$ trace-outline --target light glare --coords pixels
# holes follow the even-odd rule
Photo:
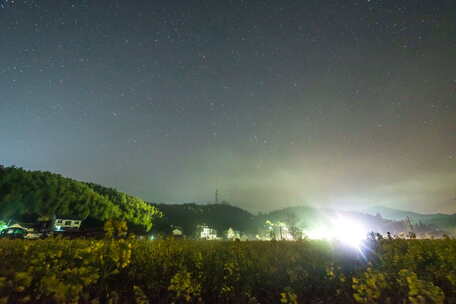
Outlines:
[[[306,232],[307,236],[311,239],[335,240],[339,241],[348,246],[353,247],[359,249],[362,242],[365,238],[366,234],[365,228],[359,223],[353,220],[343,217],[339,216],[334,218],[325,226],[319,226]]]

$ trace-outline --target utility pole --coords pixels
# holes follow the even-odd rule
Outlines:
[[[215,196],[215,203],[218,204],[218,190],[216,187]]]

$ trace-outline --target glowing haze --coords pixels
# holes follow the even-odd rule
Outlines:
[[[24,1],[0,1],[0,163],[61,173],[66,176],[114,187],[150,201],[173,202],[212,200],[215,188],[219,188],[221,198],[251,210],[267,210],[305,203],[326,207],[363,208],[369,205],[382,205],[428,212],[456,212],[456,1],[324,1],[320,0],[300,1],[63,1]]]

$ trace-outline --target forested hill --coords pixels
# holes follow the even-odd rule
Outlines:
[[[28,171],[20,168],[0,166],[0,219],[7,220],[12,219],[19,220],[36,216],[52,216],[83,219],[87,219],[87,222],[100,224],[104,221],[111,218],[125,220],[134,228],[149,230],[152,226],[153,219],[157,214],[157,209],[153,206],[140,199],[115,190],[94,184],[77,181],[54,173],[38,171]]]
[[[218,231],[225,231],[230,228],[248,233],[256,233],[257,229],[257,218],[247,211],[237,207],[226,204],[209,204],[205,205],[190,203],[188,204],[160,204],[156,205],[159,210],[163,212],[164,216],[156,220],[154,224],[154,230],[160,233],[169,234],[174,227],[178,227],[182,229],[186,235],[194,235],[198,225],[204,224],[216,229]]]

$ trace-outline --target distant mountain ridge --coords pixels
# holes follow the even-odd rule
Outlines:
[[[391,219],[403,219],[408,216],[412,216],[417,218],[435,216],[452,216],[456,215],[456,214],[434,213],[422,213],[406,210],[387,207],[381,206],[375,206],[365,209],[366,212],[370,214],[375,213],[379,213],[383,215],[381,216],[387,217],[391,217]]]
[[[439,228],[448,230],[455,231],[456,227],[456,214],[444,214],[440,213],[430,214],[426,214],[403,210],[397,209],[381,206],[375,206],[369,208],[364,211],[367,213],[373,215],[379,214],[383,217],[387,219],[394,220],[403,220],[408,217],[413,222],[421,222],[428,225],[434,225],[439,227]]]

